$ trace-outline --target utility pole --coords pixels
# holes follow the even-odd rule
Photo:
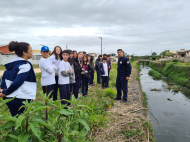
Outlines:
[[[68,49],[68,45],[66,43],[66,49]]]
[[[102,54],[102,37],[98,37],[101,39],[101,56]]]

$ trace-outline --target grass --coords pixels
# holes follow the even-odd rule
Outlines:
[[[149,67],[150,67],[155,70],[163,74],[164,76],[169,77],[177,83],[184,86],[190,87],[190,63],[173,62],[168,62],[169,61],[165,62],[150,62]]]
[[[162,78],[162,76],[159,72],[154,70],[150,70],[148,74],[152,76],[153,76],[154,81],[155,80],[158,80]]]

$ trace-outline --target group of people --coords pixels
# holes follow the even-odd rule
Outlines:
[[[70,100],[71,94],[75,94],[74,95],[77,100],[80,89],[84,97],[85,96],[88,95],[88,91],[89,85],[94,87],[94,76],[95,70],[97,73],[97,83],[102,84],[102,88],[106,88],[109,87],[109,77],[111,66],[111,55],[99,55],[98,60],[97,58],[94,65],[93,61],[93,57],[89,55],[84,52],[80,52],[68,50],[62,50],[60,46],[56,46],[50,56],[50,53],[49,47],[43,46],[41,49],[42,58],[40,59],[39,66],[41,70],[41,84],[43,92],[50,98],[53,98],[54,102],[57,98],[58,88],[60,93],[61,103],[71,107],[71,105],[65,100]],[[5,65],[6,69],[2,77],[0,93],[0,97],[3,97],[3,99],[16,98],[9,102],[7,104],[12,116],[14,116],[24,111],[25,108],[19,109],[23,104],[22,102],[26,100],[30,101],[36,98],[37,86],[36,81],[36,77],[33,68],[32,64],[27,60],[32,58],[32,48],[29,43],[23,42],[15,42],[11,41],[9,45],[9,50],[13,52],[18,56],[10,62]],[[116,85],[118,91],[117,96],[114,100],[121,100],[121,90],[123,90],[123,101],[126,102],[127,100],[127,85],[131,71],[131,66],[128,58],[123,56],[123,52],[120,48],[117,52],[119,57],[118,64],[118,75]]]

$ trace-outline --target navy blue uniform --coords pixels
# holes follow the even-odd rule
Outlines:
[[[123,56],[122,58],[118,58],[118,62],[117,75],[116,83],[117,91],[117,99],[121,99],[122,94],[121,91],[122,89],[123,91],[123,100],[126,101],[127,101],[128,85],[128,80],[126,80],[126,77],[130,77],[132,67],[131,66],[130,62],[128,58]]]

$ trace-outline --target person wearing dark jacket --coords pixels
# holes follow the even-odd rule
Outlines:
[[[79,63],[78,58],[77,51],[73,51],[73,56],[74,54],[73,58],[73,62],[75,75],[75,82],[73,86],[73,92],[76,99],[78,98],[79,89],[81,85],[81,73],[82,69]]]
[[[89,75],[89,71],[92,71],[92,68],[88,61],[88,57],[85,55],[84,54],[81,66],[82,68],[81,76],[82,80],[82,90],[83,96],[87,95],[88,91],[88,83]]]
[[[128,81],[131,73],[131,70],[132,68],[128,58],[123,55],[123,53],[122,49],[119,49],[117,50],[118,54],[118,61],[117,76],[116,82],[117,94],[117,98],[116,96],[115,100],[121,100],[121,94],[122,96],[121,90],[123,90],[123,98],[122,102],[125,103],[127,102],[128,85]]]
[[[95,65],[95,69],[97,73],[97,83],[100,84],[101,84],[101,75],[98,67],[99,67],[100,62],[101,64],[102,55],[100,55],[99,54],[98,59],[96,59]]]
[[[6,103],[9,109],[12,116],[15,116],[19,114],[24,112],[25,108],[25,107],[20,108],[20,107],[25,104],[23,102],[27,100],[29,103],[32,99],[36,99],[37,87],[36,77],[35,75],[32,64],[27,60],[31,58],[32,58],[33,52],[32,53],[32,48],[29,43],[23,42],[16,42],[12,41],[9,45],[9,51],[13,52],[14,51],[17,56],[17,57],[10,62],[5,65],[6,69],[2,77],[0,93],[0,97],[3,97],[3,99],[8,99],[16,97],[13,100]]]
[[[107,88],[108,86],[108,80],[109,82],[108,73],[108,68],[109,70],[108,65],[106,61],[108,60],[104,57],[103,60],[104,61],[99,64],[99,70],[101,74],[102,80],[102,88]]]
[[[93,61],[94,57],[89,55],[88,54],[88,59],[90,64],[92,68],[92,71],[90,71],[89,76],[89,85],[94,86],[95,86],[93,82],[94,78],[95,69]]]

